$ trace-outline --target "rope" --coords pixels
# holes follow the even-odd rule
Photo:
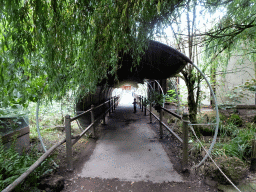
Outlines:
[[[208,152],[204,147],[197,136],[192,126],[189,124],[189,126],[197,140],[202,147],[205,152],[206,152],[208,156],[214,164],[219,170],[221,173],[230,183],[237,191],[241,192],[237,186],[230,180],[220,168],[212,158],[210,154]],[[193,166],[192,169],[196,167],[194,166]]]

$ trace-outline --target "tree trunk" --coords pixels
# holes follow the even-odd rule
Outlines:
[[[197,124],[197,105],[195,99],[194,90],[194,86],[195,82],[189,81],[191,82],[186,82],[188,91],[188,102],[189,116],[190,122],[193,124]],[[193,126],[194,129],[198,137],[199,135],[199,138],[201,134],[199,130],[198,126]]]

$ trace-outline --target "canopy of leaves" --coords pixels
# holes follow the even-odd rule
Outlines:
[[[217,23],[213,29],[206,33],[207,37],[206,40],[208,45],[206,48],[207,53],[208,53],[207,57],[212,61],[216,62],[227,62],[234,51],[238,55],[242,55],[253,62],[255,62],[256,58],[256,4],[254,0],[235,0],[231,1],[223,0],[215,0],[207,2],[210,3],[218,10],[219,7],[225,8],[225,14],[223,18]],[[224,54],[221,61],[215,60],[220,53]]]
[[[0,0],[0,95],[1,105],[20,104],[26,105],[28,101],[36,101],[41,98],[56,99],[60,98],[67,93],[67,91],[72,90],[77,94],[93,90],[99,81],[107,77],[107,74],[115,74],[118,67],[119,54],[121,50],[124,52],[132,51],[134,57],[139,62],[139,55],[144,51],[147,46],[147,40],[151,38],[157,28],[164,20],[170,16],[172,12],[183,0],[170,0],[166,1],[160,0],[92,0],[84,1],[80,0],[74,1],[64,0],[60,1],[54,0]]]

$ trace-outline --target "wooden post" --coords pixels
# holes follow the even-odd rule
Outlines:
[[[182,162],[183,170],[186,170],[188,167],[188,115],[189,114],[185,113],[183,115],[183,131],[182,129],[183,135],[183,158]]]
[[[103,117],[103,123],[101,124],[106,125],[105,116],[106,118],[106,102],[103,106],[103,112],[104,110]]]
[[[160,129],[160,139],[164,138],[163,137],[163,131],[162,124],[163,112],[161,107],[160,110],[160,119],[159,123]]]
[[[250,170],[255,173],[256,171],[256,141],[254,138],[252,141],[252,146],[251,159],[251,163]]]
[[[112,114],[114,111],[114,97],[111,97],[112,105]]]
[[[111,113],[111,99],[109,99],[109,117]]]
[[[152,109],[152,104],[150,102],[150,123],[152,123],[152,113],[151,115]]]
[[[144,116],[146,116],[146,98],[144,98],[144,105],[145,103],[144,108]]]
[[[71,126],[70,117],[71,116],[67,115],[65,117],[65,124],[66,140],[66,150],[67,166],[67,170],[69,171],[73,171],[73,166],[72,153],[72,149],[71,132]]]
[[[94,123],[94,114],[93,109],[94,111],[94,105],[91,105],[91,123]],[[93,138],[95,138],[96,137],[95,132],[95,125],[93,125]]]
[[[114,111],[116,107],[116,105],[115,107],[116,103],[116,97],[114,97]]]
[[[139,96],[140,110],[141,108],[141,96]]]
[[[141,101],[141,105],[142,107],[141,108],[143,113],[143,97],[142,95]]]

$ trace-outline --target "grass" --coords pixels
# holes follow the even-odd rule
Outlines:
[[[237,114],[230,117],[226,117],[220,113],[220,121],[219,130],[218,134],[217,141],[211,153],[214,159],[220,156],[233,157],[237,157],[243,161],[247,163],[249,162],[251,156],[252,146],[252,140],[256,138],[256,126],[254,122],[248,122],[244,123],[241,118]],[[201,146],[199,146],[199,142],[194,141],[190,143],[191,153],[196,154],[196,158],[204,153]],[[213,113],[207,112],[208,113],[201,114],[198,119],[198,123],[206,123],[206,118],[210,122],[214,122],[215,117]],[[212,136],[204,136],[200,139],[207,150],[213,138],[213,133]],[[202,128],[205,130],[210,128]],[[210,141],[204,141],[209,139],[210,137]],[[211,132],[214,133],[214,128]]]

